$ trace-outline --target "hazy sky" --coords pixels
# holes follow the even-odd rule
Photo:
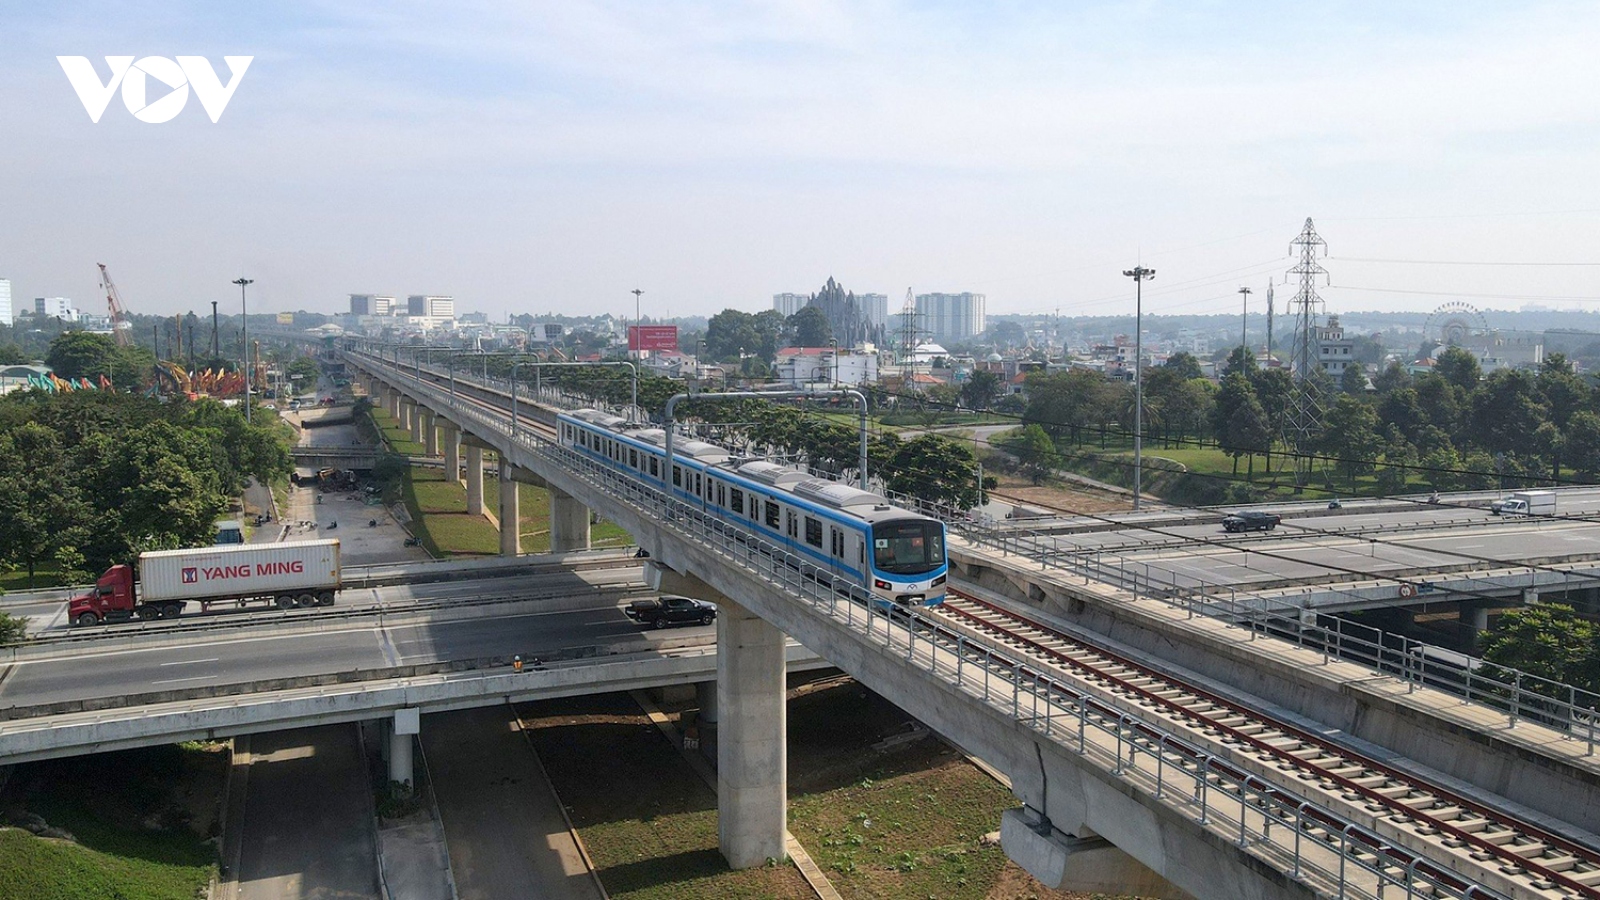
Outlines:
[[[1140,262],[1158,269],[1144,304],[1149,313],[1234,312],[1241,284],[1263,292],[1290,265],[1289,244],[1309,215],[1329,243],[1329,310],[1430,309],[1451,298],[1502,309],[1527,303],[1600,310],[1600,154],[1600,4],[1435,2],[931,3],[872,2],[190,3],[0,4],[0,269],[19,299],[58,294],[100,312],[96,263],[107,263],[131,310],[148,314],[238,306],[233,277],[252,276],[251,310],[346,311],[348,292],[453,293],[461,310],[629,314],[639,286],[648,314],[768,309],[774,291],[815,292],[830,274],[857,292],[976,291],[989,295],[989,312],[1131,313],[1132,283],[1119,272]],[[54,57],[88,55],[105,78],[104,55],[207,56],[225,79],[224,54],[256,57],[218,125],[195,99],[169,124],[137,122],[117,97],[93,125]]]

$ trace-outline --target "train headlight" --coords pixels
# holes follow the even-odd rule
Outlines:
[[[934,579],[931,583],[932,586],[939,586],[945,584],[947,579],[947,575],[940,575]]]
[[[890,583],[881,579],[875,579],[874,586],[879,589],[886,590],[893,589]]]

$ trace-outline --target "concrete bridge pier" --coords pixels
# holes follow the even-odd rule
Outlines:
[[[430,409],[424,408],[422,412],[422,426],[426,456],[434,457],[439,455],[438,436],[438,419],[435,413]]]
[[[1479,603],[1463,602],[1459,608],[1458,617],[1461,623],[1472,628],[1474,632],[1481,632],[1488,629],[1488,607]]]
[[[552,486],[547,486],[550,494],[550,551],[556,553],[570,552],[589,549],[591,545],[591,517],[589,508],[580,501]]]
[[[483,460],[483,448],[474,444],[469,444],[467,448],[467,462],[466,477],[467,511],[469,515],[484,515],[486,511],[483,494],[484,469]]]
[[[402,397],[400,405],[400,419],[399,423],[401,427],[411,432],[414,440],[419,436],[415,433],[418,429],[417,418],[417,404],[408,398]]]
[[[717,724],[717,776],[719,849],[733,869],[749,868],[765,864],[768,859],[785,859],[787,764],[786,635],[779,629],[692,575],[681,575],[654,560],[646,566],[647,581],[658,591],[683,594],[717,603],[719,610],[717,621],[717,681],[710,691],[712,715]],[[702,691],[702,716],[707,708]]]
[[[401,396],[399,391],[390,387],[386,393],[386,405],[389,413],[392,418],[398,420],[402,417]]]
[[[419,403],[413,402],[410,407],[408,419],[411,441],[419,443],[423,442],[423,417],[424,409]]]
[[[446,482],[460,483],[461,473],[461,432],[452,422],[442,417],[438,420],[442,435],[445,478]]]
[[[502,556],[516,556],[521,554],[520,535],[520,496],[518,483],[513,478],[513,467],[502,455],[498,464],[499,488],[500,552]]]
[[[409,785],[414,784],[413,753],[413,744],[420,732],[420,711],[416,708],[406,708],[395,711],[392,721],[388,722],[389,742],[388,762],[390,782],[397,782]]]

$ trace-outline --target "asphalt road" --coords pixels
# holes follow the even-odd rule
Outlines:
[[[602,900],[561,812],[560,802],[514,719],[516,715],[509,705],[437,713],[423,718],[421,735],[449,847],[453,874],[461,900]]]
[[[252,752],[248,775],[238,874],[238,900],[374,900],[379,898],[374,831],[368,774],[354,725],[348,724],[256,734],[251,739]]]
[[[112,692],[129,694],[371,668],[516,654],[547,655],[562,648],[634,642],[643,650],[667,638],[715,634],[715,627],[688,626],[662,631],[645,630],[625,618],[618,603],[602,607],[572,612],[494,615],[444,622],[390,625],[368,620],[311,634],[280,635],[269,628],[253,628],[225,639],[201,641],[177,647],[138,648],[18,662],[0,687],[0,707],[92,698]]]

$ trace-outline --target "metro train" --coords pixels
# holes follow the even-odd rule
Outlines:
[[[675,438],[672,495],[706,514],[830,573],[833,579],[864,588],[883,606],[934,606],[944,601],[948,571],[944,524],[938,520],[895,507],[878,494],[818,478],[772,461],[741,459],[726,449],[704,441]],[[597,463],[664,491],[665,431],[658,427],[630,426],[624,418],[589,408],[557,415],[559,443]]]

